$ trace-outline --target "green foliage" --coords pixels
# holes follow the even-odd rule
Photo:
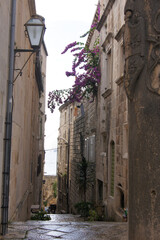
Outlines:
[[[45,201],[43,202],[44,206],[47,206],[47,201]]]
[[[57,182],[56,180],[53,184],[53,193],[55,199],[57,196]]]
[[[99,220],[99,217],[96,211],[91,209],[90,211],[89,209],[89,213],[88,220],[91,221],[95,221]]]
[[[78,163],[77,164],[77,171],[79,174],[77,176],[77,181],[79,185],[80,188],[84,188],[86,186],[87,182],[87,173],[88,163],[85,158],[86,157],[82,157],[82,161]]]
[[[76,204],[75,203],[75,207],[77,210],[78,214],[79,214],[83,217],[88,217],[89,216],[89,212],[92,208],[93,207],[93,203],[89,202],[86,202],[82,201],[84,202],[80,202]]]
[[[32,216],[31,215],[31,220],[41,220],[42,221],[51,220],[51,217],[49,215],[48,216],[46,212],[41,209],[42,210],[38,212]]]
[[[76,182],[79,187],[80,191],[82,191],[84,199],[83,199],[85,203],[86,201],[86,197],[87,187],[90,185],[88,184],[93,184],[95,179],[95,167],[93,163],[88,162],[84,156],[84,140],[82,135],[80,132],[80,147],[81,161],[77,163],[76,176]]]
[[[79,186],[80,190],[83,191],[84,195],[84,198],[87,190],[88,185],[94,182],[94,175],[95,177],[94,167],[93,163],[89,163],[84,156],[82,156],[82,160],[81,161],[77,163],[76,178],[76,182]]]

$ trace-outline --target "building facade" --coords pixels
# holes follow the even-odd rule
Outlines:
[[[73,131],[74,123],[76,116],[75,110],[76,108],[76,104],[74,103],[69,104],[69,103],[61,106],[59,110],[60,110],[60,124],[59,129],[58,144],[58,148],[57,155],[58,153],[57,162],[57,170],[58,190],[57,213],[58,212],[69,212],[69,197],[70,191],[69,187],[71,175],[71,160],[73,156]]]
[[[95,120],[96,114],[95,116],[96,108],[95,101],[89,105],[85,101],[82,103],[77,103],[65,104],[60,107],[60,124],[58,142],[58,164],[57,168],[58,176],[58,203],[57,201],[58,208],[58,212],[62,212],[77,213],[75,206],[77,203],[85,201],[91,202],[95,202],[95,131],[96,125]],[[86,182],[86,186],[85,193],[83,188],[80,186],[79,179],[82,176],[79,176],[81,163],[83,158],[88,162],[88,168],[86,169],[88,181],[92,179],[92,181]]]
[[[123,41],[124,27],[124,12],[125,0],[121,1],[117,0],[103,0],[99,2],[100,4],[100,19],[96,30],[91,32],[88,37],[87,43],[90,48],[93,48],[95,40],[99,37],[100,57],[100,61],[101,81],[99,85],[97,95],[93,103],[83,102],[83,115],[80,110],[74,122],[73,141],[73,156],[70,161],[69,190],[68,189],[69,199],[69,211],[75,213],[76,211],[74,207],[76,203],[84,200],[79,188],[77,187],[76,180],[77,175],[76,166],[81,160],[81,156],[83,153],[88,162],[94,162],[94,172],[95,170],[94,180],[85,196],[85,200],[93,202],[99,214],[104,215],[105,219],[111,220],[122,221],[124,213],[124,208],[128,208],[128,104],[126,95],[123,84],[124,76],[124,45]],[[93,24],[97,19],[97,10],[93,20]],[[61,117],[63,120],[63,116],[61,113]],[[60,128],[63,129],[63,124]],[[83,143],[83,151],[82,148],[82,141]]]
[[[56,211],[57,197],[57,178],[56,176],[48,175],[44,175],[43,180],[43,205],[45,209],[46,207],[49,211],[49,208],[51,208],[51,205],[54,205]]]
[[[123,86],[124,70],[124,48],[123,43],[124,21],[124,11],[125,1],[102,0],[104,1],[100,1],[101,11],[101,17],[97,28],[100,34],[100,38],[101,54],[100,58],[101,76],[101,82],[99,86],[97,115],[98,117],[97,125],[96,162],[97,200],[104,208],[105,215],[107,219],[122,220],[124,212],[123,209],[128,207],[128,180],[127,176],[128,172],[128,106],[126,94]]]
[[[5,129],[6,109],[7,101],[7,97],[8,77],[8,73],[9,53],[9,46],[10,26],[10,19],[11,5],[11,1],[5,1],[5,0],[0,2],[0,15],[2,20],[4,21],[0,21],[0,27],[1,33],[2,33],[0,38],[1,40],[0,62],[0,197],[0,206],[2,206],[2,201],[3,185],[3,181],[4,161],[4,145]],[[0,222],[2,222],[2,215],[0,211]],[[2,228],[0,226],[0,233]],[[4,24],[5,22],[5,26],[4,28]]]
[[[96,173],[95,167],[96,165],[95,153],[96,133],[96,120],[97,116],[96,109],[96,104],[97,100],[95,96],[95,98],[89,105],[87,100],[84,100],[80,103],[77,102],[65,104],[60,107],[60,124],[58,142],[58,199],[58,210],[64,212],[77,213],[77,209],[74,207],[78,203],[85,202],[89,202],[96,203],[95,175]],[[88,38],[87,43],[88,47],[92,49],[95,43],[98,39],[99,34],[97,30],[92,31]],[[98,18],[98,10],[97,10],[94,17],[93,22],[97,22]],[[84,184],[80,184],[83,177],[82,175],[86,175],[86,179],[83,178]],[[83,169],[83,167],[86,163],[86,169]]]
[[[0,61],[3,61],[0,67],[1,81],[1,102],[3,113],[1,113],[1,130],[2,138],[1,145],[1,186],[5,195],[3,194],[1,206],[2,206],[2,217],[1,221],[3,226],[7,225],[8,221],[17,220],[17,221],[29,219],[30,213],[31,205],[41,205],[42,201],[42,186],[44,155],[44,134],[45,112],[46,62],[47,52],[44,41],[39,52],[33,54],[26,52],[14,53],[14,49],[30,49],[29,39],[26,36],[24,25],[31,17],[31,16],[36,14],[35,1],[33,0],[26,0],[22,1],[18,0],[7,0],[0,4],[1,17],[3,20],[1,23],[5,21],[5,32],[3,36],[5,40],[1,46],[3,52]],[[10,63],[10,54],[11,48],[14,54],[14,61],[12,85],[12,90],[11,131],[11,140],[10,153],[4,150],[6,147],[5,131],[6,107],[6,103],[8,87],[8,83]],[[6,170],[6,152],[10,158],[8,171],[9,179],[9,188],[7,189],[6,177],[2,177],[2,172],[5,167]],[[25,64],[28,59],[27,65]],[[11,42],[13,46],[11,47]]]

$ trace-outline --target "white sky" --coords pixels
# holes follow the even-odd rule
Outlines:
[[[70,71],[72,66],[72,61],[73,59],[69,53],[67,54],[61,55],[61,53],[68,44],[75,41],[82,41],[79,37],[89,30],[95,13],[96,8],[96,4],[98,4],[98,0],[46,0],[36,0],[36,6],[37,14],[42,15],[45,19],[46,26],[45,41],[49,56],[48,55],[47,62],[47,90],[46,97],[49,91],[56,89],[61,89],[68,88],[72,86],[73,80],[65,76],[65,71]],[[46,125],[46,130],[45,149],[57,148],[57,142],[59,122],[59,111],[56,109],[52,115],[46,107],[47,120]]]

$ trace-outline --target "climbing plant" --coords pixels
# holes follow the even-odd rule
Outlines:
[[[81,160],[77,163],[76,176],[76,182],[80,190],[83,194],[83,201],[86,202],[86,198],[87,188],[90,184],[94,184],[95,178],[94,164],[89,162],[85,157],[84,154],[84,150],[83,146],[84,144],[84,140],[82,135],[80,132],[80,150]]]
[[[81,42],[76,41],[67,45],[62,53],[63,54],[70,50],[73,57],[72,70],[65,73],[67,77],[74,77],[75,79],[74,83],[72,87],[68,89],[58,90],[54,90],[49,92],[48,101],[48,108],[53,112],[56,106],[59,106],[67,102],[80,102],[83,98],[87,98],[90,101],[92,101],[96,95],[98,85],[100,81],[99,60],[99,39],[97,38],[92,49],[90,49],[88,45]],[[97,26],[100,14],[100,5],[98,5],[98,17],[96,21],[92,25],[90,30],[81,37],[84,37],[95,30]]]
[[[53,186],[53,195],[55,199],[57,196],[57,181],[54,181]]]

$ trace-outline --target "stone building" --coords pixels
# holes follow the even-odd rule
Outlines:
[[[70,212],[75,213],[78,211],[74,208],[76,204],[82,202],[90,202],[95,203],[95,150],[96,128],[96,100],[88,105],[88,102],[84,102],[80,104],[79,114],[77,116],[74,123],[73,140],[73,157],[71,160],[70,169],[71,167],[70,178],[69,190],[70,208]],[[86,181],[82,180],[84,182],[82,187],[81,180],[86,173]],[[85,169],[82,168],[86,162],[87,165]]]
[[[0,17],[1,15],[0,28],[1,33],[0,40],[1,44],[0,47],[1,51],[0,52],[0,206],[2,206],[2,201],[3,183],[2,185],[3,177],[3,168],[4,160],[3,162],[4,156],[4,145],[5,127],[6,108],[7,100],[7,90],[8,84],[7,86],[8,75],[9,47],[10,24],[10,19],[11,1],[4,1],[6,0],[0,2]],[[2,220],[2,216],[0,211],[0,223]],[[0,228],[0,233],[1,231],[1,226]],[[5,22],[5,26],[4,28],[4,24]]]
[[[82,104],[77,103],[65,104],[60,107],[60,124],[58,142],[58,164],[57,168],[58,176],[58,212],[65,212],[76,213],[75,204],[79,202],[86,201],[95,202],[95,166],[95,126],[96,128],[95,119],[95,101],[90,105],[86,102],[80,103]],[[77,177],[79,173],[78,169],[78,165],[82,160],[82,154],[90,164],[93,181],[87,187],[85,196],[78,183],[78,177]]]
[[[124,208],[128,208],[128,104],[126,94],[123,86],[124,74],[124,45],[123,41],[124,25],[124,12],[125,0],[121,1],[117,0],[100,0],[100,19],[96,30],[88,35],[87,44],[91,49],[96,39],[99,35],[100,57],[101,83],[99,84],[98,93],[93,103],[90,104],[83,102],[83,115],[80,110],[74,122],[73,141],[73,156],[70,160],[69,191],[68,189],[69,199],[69,212],[75,212],[74,204],[83,200],[83,196],[81,195],[76,183],[76,175],[77,177],[76,166],[79,161],[80,162],[82,152],[83,152],[88,161],[90,162],[90,155],[92,163],[94,162],[95,177],[86,194],[86,200],[94,202],[100,214],[104,214],[106,219],[110,219],[118,221],[123,221]],[[97,15],[95,14],[93,21],[94,24]],[[81,141],[84,142],[83,151]]]
[[[95,197],[95,150],[96,128],[96,97],[93,102],[89,104],[87,99],[80,103],[71,103],[65,104],[60,107],[60,124],[58,142],[58,206],[58,210],[72,213],[76,213],[75,204],[81,202],[85,201],[90,202],[95,202],[96,198]],[[78,179],[80,178],[79,174],[80,170],[78,169],[80,166],[84,157],[87,162],[88,166],[87,173],[88,174],[87,178],[93,181],[86,182],[86,189],[82,189]],[[89,37],[87,43],[88,47],[92,48],[99,34],[96,29]],[[97,21],[97,12],[94,17],[94,22]]]
[[[87,99],[85,99],[80,103],[77,104],[79,108],[78,113],[74,122],[73,141],[73,157],[71,160],[70,169],[71,167],[70,177],[69,192],[70,206],[69,211],[76,214],[75,204],[82,202],[90,202],[96,204],[96,140],[97,136],[96,123],[98,117],[97,114],[97,99],[95,96],[94,100],[89,103]],[[90,49],[93,49],[95,44],[99,37],[99,33],[96,29],[89,34],[86,44]],[[79,180],[81,179],[82,164],[83,160],[87,162],[86,173],[86,181],[82,187]],[[93,20],[94,25],[98,20],[98,7]]]
[[[50,205],[52,205],[53,201],[55,206],[57,202],[57,176],[48,175],[44,175],[43,180],[43,206],[50,207]]]
[[[1,55],[0,60],[3,64],[0,64],[0,86],[1,92],[0,96],[1,114],[1,119],[0,123],[1,135],[0,151],[1,153],[0,166],[1,171],[0,175],[1,187],[3,186],[3,194],[5,190],[5,194],[2,195],[2,188],[0,191],[2,198],[1,207],[2,205],[2,217],[1,221],[3,226],[5,226],[9,220],[24,220],[29,219],[31,205],[36,204],[41,205],[42,199],[42,185],[44,154],[44,134],[45,112],[45,85],[46,79],[45,75],[46,69],[46,60],[47,52],[44,41],[39,52],[40,53],[33,53],[23,52],[19,54],[14,52],[14,49],[30,49],[29,39],[26,36],[24,25],[31,17],[31,16],[36,14],[35,1],[33,0],[12,0],[2,1],[0,4],[1,19],[0,28],[5,33],[1,35]],[[13,76],[13,82],[11,92],[12,96],[11,123],[12,129],[11,133],[10,148],[11,154],[6,151],[6,142],[9,139],[5,139],[6,103],[8,87],[8,81],[10,72],[7,70],[11,68],[11,56],[14,61]],[[8,167],[8,173],[3,170],[6,166],[6,153],[10,158],[10,162]],[[9,184],[9,190],[7,190],[7,186],[6,177],[3,178],[2,173],[9,174],[10,183]],[[22,68],[28,59],[28,62],[22,70]],[[12,57],[9,52],[13,51]],[[14,20],[16,24],[12,24]],[[8,197],[9,199],[9,206],[8,203]]]
[[[58,194],[57,211],[60,212],[69,212],[69,185],[71,173],[70,165],[73,154],[73,131],[74,123],[76,116],[76,112],[74,111],[77,111],[75,102],[70,104],[65,104],[60,107],[60,123],[58,141],[58,148],[57,155],[58,153],[57,162],[57,170],[58,190]]]
[[[127,181],[128,166],[128,105],[125,91],[123,86],[124,70],[124,49],[123,43],[124,21],[124,12],[125,0],[120,1],[108,0],[100,0],[101,12],[101,17],[97,28],[99,32],[100,36],[101,55],[100,59],[101,75],[101,82],[99,87],[98,98],[97,116],[98,116],[97,124],[96,161],[96,175],[97,203],[100,203],[104,208],[106,219],[122,220],[124,214],[123,209],[128,207],[128,179]]]

